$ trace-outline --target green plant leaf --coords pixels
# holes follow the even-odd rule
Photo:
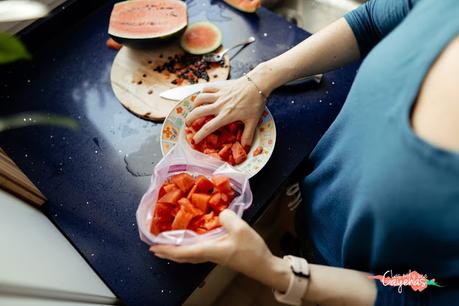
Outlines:
[[[22,59],[30,59],[31,57],[29,53],[20,40],[13,36],[9,35],[5,33],[0,33],[0,64],[4,64],[16,61]]]
[[[78,130],[79,126],[78,122],[71,118],[63,116],[57,115],[52,115],[40,113],[20,113],[11,116],[5,117],[0,117],[0,132],[12,129],[30,126],[39,125],[46,125],[57,126],[71,129],[72,130]]]

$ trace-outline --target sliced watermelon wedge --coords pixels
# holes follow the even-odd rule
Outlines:
[[[187,25],[187,7],[185,2],[177,0],[130,0],[116,3],[113,8],[110,18],[108,33],[116,42],[135,47],[160,41],[180,35]]]
[[[211,23],[206,21],[192,23],[186,30],[182,36],[180,42],[181,46],[185,51],[189,53],[198,55],[205,54],[211,52],[215,50],[221,45],[222,41],[222,35],[220,29],[215,25]]]

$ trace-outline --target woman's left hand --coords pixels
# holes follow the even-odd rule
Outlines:
[[[273,256],[262,238],[244,221],[236,215],[233,211],[226,209],[219,214],[220,222],[227,232],[224,236],[216,239],[211,239],[191,245],[180,246],[164,245],[155,245],[150,247],[150,250],[158,257],[178,262],[199,263],[210,261],[233,269],[268,285],[274,287],[280,287],[279,290],[287,289],[290,271],[280,258]],[[273,283],[273,276],[278,279]]]

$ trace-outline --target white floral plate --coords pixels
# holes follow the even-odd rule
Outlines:
[[[238,170],[245,173],[250,177],[254,176],[256,174],[266,165],[274,150],[276,138],[276,127],[272,116],[269,110],[265,108],[257,128],[250,152],[246,161],[234,167]],[[180,137],[185,138],[185,119],[188,114],[193,108],[191,100],[194,95],[191,95],[180,102],[175,106],[166,118],[162,126],[160,143],[163,156],[178,142]],[[254,157],[254,152],[260,145],[263,149],[262,153]]]

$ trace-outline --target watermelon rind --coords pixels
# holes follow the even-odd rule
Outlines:
[[[196,22],[188,26],[188,27],[182,35],[180,42],[181,47],[187,52],[191,54],[198,55],[206,54],[216,50],[222,43],[222,34],[220,30],[217,26],[210,22],[206,21],[199,21],[201,22]],[[215,41],[210,46],[206,47],[192,47],[188,45],[185,39],[185,35],[189,32],[197,28],[198,27],[209,27],[215,34]]]
[[[128,33],[114,29],[110,24],[109,27],[108,34],[116,41],[124,45],[135,47],[149,46],[153,44],[165,42],[169,41],[182,35],[186,28],[188,24],[188,16],[186,15],[186,18],[179,24],[174,28],[171,29],[166,32],[146,33]],[[145,0],[129,0],[125,1],[119,2],[114,5],[114,9],[118,6],[129,6],[141,2],[145,2]],[[161,0],[161,2],[169,2],[175,5],[179,5],[184,7],[185,13],[187,15],[187,6],[185,2],[178,0]],[[151,3],[160,2],[157,0],[150,0]]]
[[[241,5],[241,4],[236,3],[236,1],[234,0],[222,0],[226,3],[232,7],[240,11],[247,13],[255,13],[258,8],[261,7],[261,1],[259,0],[252,0],[257,3],[255,4],[257,5],[249,6],[251,7]]]

